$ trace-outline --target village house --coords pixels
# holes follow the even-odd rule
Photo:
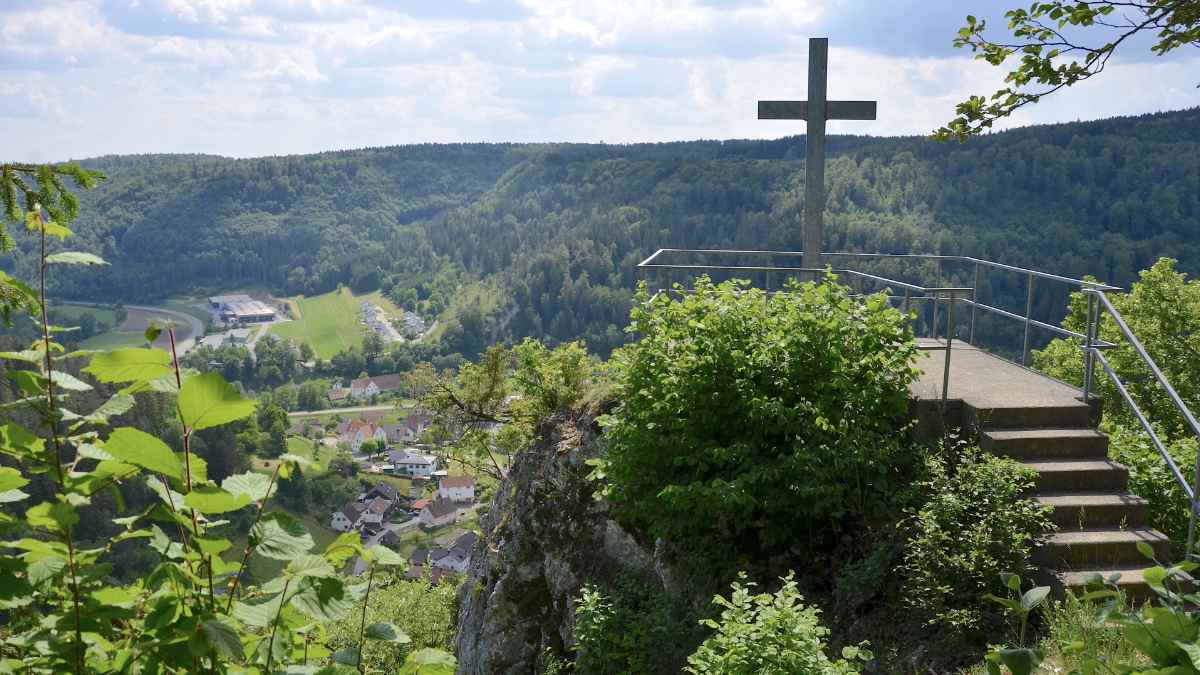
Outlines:
[[[418,453],[413,447],[400,451],[389,451],[388,459],[392,464],[395,472],[416,478],[427,478],[433,475],[437,470],[437,462],[435,457]]]
[[[458,516],[458,506],[449,500],[438,498],[426,506],[420,513],[419,518],[421,526],[427,528],[434,528],[454,523]]]
[[[366,509],[362,516],[362,524],[365,526],[382,524],[395,503],[381,497],[375,497],[366,503]]]
[[[473,531],[462,534],[441,556],[432,562],[437,568],[444,569],[458,573],[463,573],[469,565],[474,547],[479,538]]]
[[[349,390],[336,384],[335,387],[330,390],[327,396],[331,402],[337,402],[345,400],[349,397]]]
[[[424,432],[431,426],[432,416],[425,412],[414,412],[401,422],[397,424],[385,425],[385,431],[390,444],[404,444],[416,442]]]
[[[405,576],[409,579],[420,579],[428,568],[432,580],[436,582],[441,576],[464,573],[470,564],[473,550],[479,538],[474,532],[468,532],[459,536],[451,546],[435,548],[431,550],[421,549],[414,550],[409,559],[408,569]]]
[[[355,501],[347,504],[331,516],[331,529],[343,532],[355,529],[381,525],[392,511],[399,506],[401,499],[398,490],[391,484],[382,481],[366,492],[359,495]]]
[[[368,399],[383,393],[399,390],[402,384],[402,376],[398,374],[389,374],[356,379],[351,382],[349,389],[350,395],[354,400]]]
[[[336,531],[343,532],[350,531],[358,527],[362,520],[363,515],[366,510],[366,506],[359,502],[353,502],[347,504],[333,514],[331,521],[331,528]]]
[[[475,498],[475,479],[470,476],[447,476],[440,481],[437,494],[439,498],[446,499],[456,503],[472,503]]]
[[[345,429],[339,432],[339,442],[348,445],[353,452],[358,452],[364,441],[373,440],[386,444],[386,434],[382,428],[362,421],[352,421],[346,425]]]

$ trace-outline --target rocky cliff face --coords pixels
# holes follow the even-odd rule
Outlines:
[[[599,454],[602,442],[591,418],[558,416],[545,421],[531,447],[517,458],[506,481],[499,487],[493,506],[481,523],[483,535],[473,554],[471,566],[459,594],[460,606],[457,635],[457,650],[460,674],[536,673],[547,653],[562,655],[571,642],[574,601],[584,583],[609,584],[620,578],[636,578],[650,584],[663,585],[665,573],[656,565],[653,556],[607,516],[603,505],[593,498],[586,460]]]

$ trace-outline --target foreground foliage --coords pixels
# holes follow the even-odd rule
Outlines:
[[[25,226],[39,239],[38,292],[21,300],[21,306],[40,315],[41,337],[22,351],[0,353],[9,364],[6,374],[23,397],[3,407],[10,421],[0,426],[0,505],[0,548],[0,608],[8,613],[0,653],[0,670],[28,672],[272,672],[301,665],[301,672],[328,663],[327,672],[367,670],[361,654],[366,641],[408,643],[412,639],[390,622],[367,623],[361,612],[357,640],[332,655],[322,645],[323,625],[346,617],[359,602],[369,603],[377,570],[402,565],[402,558],[383,546],[364,550],[356,532],[347,533],[316,553],[312,536],[290,515],[265,509],[280,480],[303,468],[305,459],[283,454],[273,474],[241,473],[214,480],[192,446],[195,434],[249,417],[256,409],[217,373],[200,374],[182,368],[174,351],[174,333],[168,329],[172,352],[144,349],[65,353],[45,312],[45,278],[51,266],[61,264],[104,265],[97,256],[74,252],[47,253],[47,238],[68,239],[73,233],[65,224],[74,211],[53,170],[34,171],[42,190],[12,178],[6,167],[3,186],[10,217],[16,208],[7,191],[22,190]],[[87,534],[78,530],[103,492],[121,502],[120,485],[139,484],[157,496],[147,507],[112,520],[122,532],[100,546],[81,545]],[[175,452],[155,434],[112,422],[133,408],[136,395],[165,398],[182,432],[182,452]],[[155,560],[149,573],[126,584],[114,577],[113,546],[132,541]],[[408,655],[405,672],[452,673],[454,658],[440,651],[420,650]],[[287,562],[280,576],[253,586],[247,578],[247,564],[254,555]],[[251,524],[245,550],[231,552],[233,523],[249,513]],[[339,571],[356,555],[368,564],[366,583],[342,577]],[[160,331],[151,327],[145,337],[152,343]]]
[[[1149,50],[1159,57],[1181,47],[1200,47],[1200,0],[1144,0],[1137,2],[1118,0],[1050,0],[1016,8],[1005,13],[1012,40],[994,41],[985,37],[986,22],[970,15],[953,42],[956,47],[969,47],[979,59],[998,67],[1013,59],[1017,62],[1004,78],[1005,86],[987,98],[974,96],[956,106],[956,118],[935,132],[935,138],[962,140],[991,128],[993,123],[1046,96],[1100,74],[1119,47],[1141,33],[1154,33],[1156,40]]]
[[[826,653],[826,640],[830,631],[819,623],[819,610],[804,604],[790,573],[776,593],[753,594],[754,583],[743,580],[733,583],[730,597],[716,596],[713,602],[721,610],[719,619],[706,619],[701,623],[715,632],[689,657],[686,672],[698,675],[787,675],[801,673],[808,675],[848,675],[861,672],[856,661],[870,661],[873,655],[862,646],[843,648],[841,660],[831,660]]]
[[[791,547],[823,549],[848,523],[882,517],[912,462],[913,452],[907,437],[909,384],[916,375],[911,364],[916,354],[908,320],[879,294],[860,301],[831,277],[821,284],[790,285],[787,293],[769,296],[741,281],[715,285],[702,278],[682,300],[640,289],[629,330],[641,338],[614,355],[619,405],[605,420],[609,450],[596,466],[616,517],[655,537],[662,537],[716,569],[733,563],[730,553],[757,561]]]
[[[902,575],[905,601],[917,616],[946,639],[981,644],[984,637],[1002,635],[1005,627],[993,610],[980,600],[987,594],[1002,594],[1001,572],[1025,576],[1034,570],[1028,559],[1034,538],[1052,529],[1048,508],[1024,497],[1034,488],[1035,471],[1012,460],[991,455],[962,442],[939,453],[931,453],[926,462],[927,478],[921,487],[929,500],[912,516],[912,535],[905,547]]]
[[[1200,303],[1200,280],[1191,279],[1176,269],[1177,261],[1164,257],[1140,275],[1127,293],[1107,293],[1109,299],[1190,409],[1200,411]],[[1164,532],[1178,545],[1187,540],[1188,499],[1165,462],[1108,375],[1097,362],[1092,386],[1104,403],[1103,429],[1110,434],[1110,458],[1129,467],[1129,491],[1150,500],[1150,525]],[[1103,352],[1187,479],[1191,480],[1191,468],[1195,465],[1197,439],[1169,397],[1109,315],[1102,311],[1098,337],[1118,345]],[[1083,362],[1077,343],[1059,338],[1033,354],[1035,368],[1064,381],[1083,385]],[[1062,326],[1081,333],[1085,329],[1087,301],[1083,293],[1072,294]]]

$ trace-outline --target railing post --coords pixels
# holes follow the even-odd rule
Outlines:
[[[931,329],[932,333],[932,339],[937,339],[939,331],[938,318],[938,309],[940,298],[937,292],[935,291],[932,297],[932,325]]]
[[[1086,405],[1089,399],[1093,383],[1094,363],[1094,343],[1097,335],[1098,309],[1095,294],[1086,289],[1088,299],[1087,322],[1085,329],[1083,388],[1083,399]]]
[[[1025,317],[1025,325],[1022,358],[1021,365],[1028,366],[1030,346],[1031,313],[1032,313],[1035,277],[1032,272],[1027,275],[1027,301]]]
[[[977,308],[978,293],[980,278],[980,263],[976,262],[974,268],[974,279],[971,298],[972,303],[971,310],[971,314],[968,341],[971,345],[975,345],[975,331]]]
[[[945,352],[942,394],[942,414],[945,415],[950,373],[950,364],[953,338],[954,302],[953,292],[951,291],[949,295],[949,306],[947,310],[948,323]]]

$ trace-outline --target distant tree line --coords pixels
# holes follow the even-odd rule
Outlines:
[[[133,301],[262,283],[280,294],[320,294],[344,284],[356,290],[382,289],[397,305],[441,321],[442,346],[424,358],[476,355],[493,342],[531,336],[555,343],[581,338],[602,355],[622,343],[638,261],[659,248],[799,249],[801,238],[804,136],[776,140],[617,145],[433,145],[367,149],[303,156],[237,160],[187,155],[102,158],[84,163],[105,170],[110,179],[85,196],[72,247],[93,250],[115,264],[100,271],[65,275],[55,292],[64,297]],[[1167,113],[1026,128],[974,138],[966,144],[940,144],[924,138],[832,137],[829,145],[827,250],[965,254],[1126,285],[1164,253],[1178,258],[1184,271],[1200,272],[1200,189],[1200,108]],[[1023,310],[1024,289],[1020,279],[985,278],[983,296]],[[333,361],[340,372],[388,370],[386,357],[401,371],[397,356],[347,352]],[[1060,320],[1066,294],[1038,296],[1036,310],[1044,321]],[[462,289],[481,282],[497,290],[492,304],[468,301]],[[17,255],[0,265],[25,265],[35,256]]]

